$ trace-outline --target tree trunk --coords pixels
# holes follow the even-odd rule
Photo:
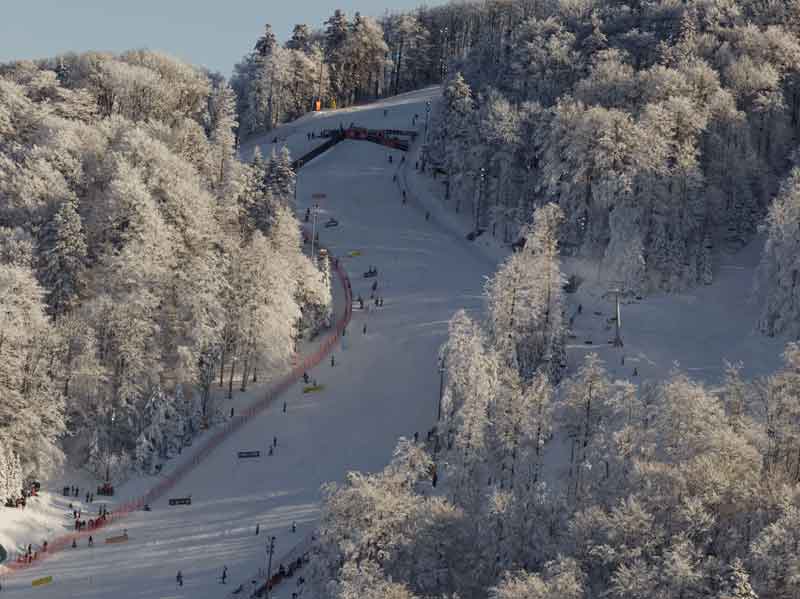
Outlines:
[[[228,386],[228,399],[232,399],[232,388],[236,361],[235,359],[231,361],[231,365]]]
[[[224,384],[224,370],[226,354],[226,346],[223,342],[220,358],[220,378],[219,376],[220,381],[219,384],[222,388]]]
[[[250,352],[248,352],[245,357],[243,367],[241,378],[241,382],[240,391],[245,393],[246,389],[246,386],[249,373]]]

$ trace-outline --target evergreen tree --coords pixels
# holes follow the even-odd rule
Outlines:
[[[277,43],[276,38],[273,32],[270,24],[266,24],[262,36],[257,41],[254,48],[255,51],[260,57],[265,58],[271,55]]]
[[[40,271],[43,284],[48,291],[47,302],[53,314],[57,316],[69,311],[75,305],[82,288],[87,248],[81,221],[74,200],[66,200],[61,206],[48,227],[48,234],[40,246],[43,264]]]
[[[293,29],[291,38],[287,41],[286,46],[289,49],[299,51],[309,55],[311,49],[311,33],[307,25],[303,24],[296,24]]]

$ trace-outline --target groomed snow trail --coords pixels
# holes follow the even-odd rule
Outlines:
[[[298,214],[304,213],[313,193],[327,193],[320,206],[320,225],[331,215],[339,219],[339,228],[320,228],[321,243],[340,256],[359,249],[362,256],[342,260],[352,282],[354,297],[360,293],[368,303],[372,280],[361,277],[371,264],[379,268],[378,292],[384,299],[384,307],[355,312],[342,344],[335,351],[335,368],[326,361],[309,373],[325,390],[305,395],[298,384],[225,443],[172,490],[169,497],[192,495],[192,506],[167,506],[167,496],[152,504],[152,512],[136,512],[123,522],[96,535],[94,548],[67,549],[33,569],[10,577],[3,587],[17,597],[178,598],[221,598],[265,566],[265,545],[269,535],[277,536],[274,568],[283,555],[310,532],[318,516],[321,484],[342,480],[348,470],[380,471],[387,463],[398,438],[426,432],[435,422],[438,397],[437,349],[446,337],[447,322],[457,308],[480,311],[483,276],[493,271],[493,263],[474,253],[463,241],[434,227],[417,208],[401,205],[401,196],[391,177],[400,165],[401,152],[394,151],[394,163],[388,164],[389,149],[365,142],[344,142],[301,169],[298,190]],[[424,126],[424,103],[439,91],[434,88],[366,107],[306,119],[314,130],[351,123],[373,127],[410,128],[413,113],[421,114],[418,124]],[[104,539],[119,532],[126,527],[130,538],[127,544],[105,545]],[[261,450],[260,459],[237,460],[238,450]],[[53,584],[31,589],[31,579],[53,575]],[[147,488],[157,483],[155,479],[142,479],[129,484]],[[228,565],[229,583],[223,587],[218,580],[224,566]],[[279,441],[273,457],[266,454],[274,436]],[[184,574],[184,587],[178,587],[175,578],[178,569]],[[298,122],[291,125],[305,139]],[[297,521],[297,532],[291,533],[291,522]],[[136,494],[123,488],[122,497]]]

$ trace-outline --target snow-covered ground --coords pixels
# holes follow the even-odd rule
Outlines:
[[[299,384],[220,447],[170,493],[170,497],[192,495],[192,505],[169,507],[165,498],[98,535],[94,548],[67,549],[36,567],[3,580],[4,590],[17,597],[222,598],[265,566],[267,537],[277,536],[274,566],[311,531],[318,517],[321,483],[342,480],[348,470],[379,471],[388,461],[398,436],[428,431],[436,418],[438,395],[437,350],[446,337],[448,320],[459,307],[479,313],[483,283],[507,250],[487,238],[473,244],[464,239],[465,219],[443,203],[436,183],[414,171],[415,151],[401,166],[398,151],[389,165],[387,148],[365,142],[346,141],[303,168],[299,176],[298,211],[302,215],[315,193],[324,193],[319,223],[332,216],[339,220],[338,228],[320,228],[321,242],[341,257],[357,251],[360,255],[342,259],[353,283],[353,292],[368,301],[373,280],[361,277],[370,265],[378,268],[378,294],[385,299],[384,307],[355,312],[346,336],[334,353],[335,367],[326,361],[309,374],[325,387],[320,393],[304,394]],[[759,246],[754,244],[738,255],[724,258],[716,284],[681,295],[652,297],[623,307],[623,350],[606,344],[612,333],[603,328],[613,306],[587,285],[570,298],[570,312],[582,303],[569,353],[570,370],[586,351],[598,351],[619,376],[629,376],[636,365],[641,379],[666,377],[676,361],[692,375],[711,382],[719,379],[723,359],[744,361],[746,375],[768,373],[778,362],[783,342],[754,334],[755,306],[747,302]],[[418,129],[424,127],[425,102],[438,96],[435,87],[368,106],[307,116],[256,141],[286,138],[296,155],[306,150],[306,132],[353,123],[370,127],[410,128],[412,116],[419,113]],[[158,479],[135,479],[120,490],[121,498],[137,495]],[[127,528],[129,543],[105,546],[103,539]],[[259,449],[260,459],[237,460],[236,451]],[[402,205],[400,186],[391,180],[401,167],[400,183],[408,189],[408,204]],[[31,579],[53,575],[52,585],[31,589]],[[287,597],[295,587],[293,579],[278,588],[277,597]],[[225,564],[230,577],[225,587],[217,580]],[[274,456],[265,455],[274,436],[278,443]],[[181,569],[185,585],[179,588],[174,578]],[[252,152],[253,142],[242,145],[243,157]]]

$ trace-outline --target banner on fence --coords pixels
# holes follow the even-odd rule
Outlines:
[[[191,505],[191,497],[184,497],[182,498],[171,498],[168,502],[170,506],[181,505]]]
[[[112,544],[123,543],[128,541],[128,534],[118,535],[119,536],[107,537],[105,540],[106,544]]]
[[[239,451],[237,455],[238,455],[238,458],[251,458],[260,457],[260,451],[256,450],[257,451]]]
[[[47,577],[43,577],[36,579],[35,578],[32,582],[32,586],[35,587],[46,585],[52,583],[54,577],[50,576],[45,576]]]
[[[310,393],[319,392],[325,389],[325,385],[311,385],[303,388],[303,393]]]

